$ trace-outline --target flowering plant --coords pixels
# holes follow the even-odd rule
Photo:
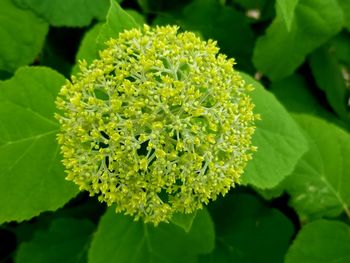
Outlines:
[[[251,262],[256,263],[349,262],[350,174],[348,158],[350,154],[349,115],[350,79],[350,0],[256,0],[252,1],[236,0],[0,0],[0,262],[35,263],[59,262],[96,263],[210,263]]]
[[[67,179],[75,182],[83,190],[88,190],[91,195],[98,194],[101,201],[105,201],[108,205],[117,204],[115,209],[156,224],[169,219],[174,212],[191,213],[221,194],[226,194],[233,185],[237,183],[254,149],[251,142],[256,117],[253,113],[253,104],[247,93],[252,89],[233,68],[234,61],[221,54],[214,41],[204,42],[190,32],[179,33],[177,26],[170,26],[151,28],[145,25],[142,29],[134,29],[122,32],[119,37],[108,41],[107,48],[100,53],[100,59],[94,60],[89,67],[84,60],[80,65],[80,72],[61,89],[56,105],[63,113],[57,116],[61,125],[59,140],[68,174]]]

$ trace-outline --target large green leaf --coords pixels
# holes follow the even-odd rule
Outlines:
[[[40,0],[14,0],[19,6],[26,7],[32,10],[40,16],[46,19],[51,25],[56,26],[61,26],[80,27],[89,25],[92,21],[94,19],[104,20],[108,10],[109,6],[109,0]]]
[[[90,221],[64,218],[54,220],[47,231],[41,230],[35,233],[32,240],[20,244],[16,254],[16,263],[28,263],[32,262],[39,263],[60,263],[64,262],[69,263],[85,263],[87,260],[87,252],[89,244],[91,240],[92,234],[95,227]]]
[[[350,113],[348,110],[348,105],[349,91],[347,85],[347,80],[343,77],[341,68],[334,53],[330,47],[327,45],[323,46],[312,53],[309,60],[312,72],[319,88],[323,90],[326,94],[328,101],[338,116],[345,120],[349,120]],[[349,42],[346,44],[349,45]]]
[[[284,21],[287,28],[287,31],[290,31],[291,29],[295,11],[295,9],[299,1],[300,0],[277,0],[276,3],[276,10],[281,14],[282,18]]]
[[[297,211],[303,221],[324,216],[330,217],[337,216],[344,210],[350,218],[350,172],[349,168],[350,144],[350,134],[336,126],[321,119],[308,115],[296,115],[295,118],[308,136],[310,149],[299,162],[294,171],[283,183],[284,187],[291,196],[291,204]]]
[[[350,262],[350,228],[347,224],[337,221],[318,220],[308,224],[302,228],[289,250],[284,261],[288,263],[346,263]]]
[[[0,83],[0,207],[0,223],[13,220],[19,221],[32,218],[43,211],[55,210],[63,205],[76,195],[78,189],[73,184],[65,181],[63,168],[60,162],[59,148],[55,138],[59,127],[54,118],[55,106],[54,101],[60,87],[65,81],[64,77],[52,70],[42,67],[26,67],[18,70],[14,77]]]
[[[219,200],[213,204],[212,212],[215,222],[217,233],[217,241],[215,250],[211,254],[202,257],[201,263],[229,263],[233,262],[246,263],[281,263],[287,250],[294,231],[293,223],[284,215],[276,209],[267,207],[258,199],[255,196],[247,194],[233,194]]]
[[[101,27],[99,35],[97,39],[98,47],[101,48],[105,47],[105,42],[111,38],[117,38],[120,32],[130,29],[134,28],[139,27],[139,24],[135,21],[133,17],[126,12],[126,11],[122,9],[118,3],[112,0],[110,0],[111,2],[110,8],[107,15],[106,23]]]
[[[203,253],[209,253],[214,247],[214,233],[213,224],[207,210],[198,211],[197,215],[192,225],[191,230],[187,233],[181,228],[173,224],[167,224],[163,223],[156,227],[140,222],[136,222],[130,217],[115,213],[113,208],[110,208],[102,218],[92,243],[89,253],[89,263],[105,262],[132,263],[140,262],[144,263],[151,262],[169,263],[173,262],[180,263],[193,262],[198,254]]]
[[[258,151],[253,155],[253,159],[249,162],[242,179],[243,184],[249,184],[262,189],[272,188],[279,184],[284,178],[292,172],[296,164],[301,157],[308,149],[306,140],[295,121],[288,113],[285,109],[271,93],[267,91],[257,82],[246,74],[242,74],[246,82],[251,84],[256,88],[252,93],[253,102],[256,104],[255,112],[260,114],[262,120],[255,123],[257,127],[253,139],[253,144],[258,147]]]
[[[11,0],[0,0],[0,37],[1,41],[0,48],[0,70],[11,72],[15,71],[18,67],[32,63],[40,51],[44,42],[44,40],[48,30],[48,26],[46,22],[40,18],[34,15],[31,11],[20,9],[13,4]]]
[[[255,65],[258,69],[272,79],[281,79],[293,73],[297,67],[303,63],[305,56],[325,42],[340,31],[343,25],[343,13],[336,0],[301,0],[296,7],[292,22],[290,31],[287,30],[282,14],[278,12],[276,18],[267,30],[266,34],[258,39],[255,47],[253,60]]]

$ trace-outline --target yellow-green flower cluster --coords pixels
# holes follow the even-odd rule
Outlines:
[[[179,33],[177,27],[171,26],[151,28],[145,25],[142,29],[132,29],[119,34],[119,38],[108,40],[108,47],[100,53],[100,58],[88,66],[86,62],[81,62],[80,73],[63,87],[57,99],[57,105],[60,112],[57,116],[61,125],[61,131],[58,138],[64,158],[63,162],[68,174],[67,179],[75,182],[83,190],[87,190],[109,205],[115,204],[117,212],[122,212],[155,224],[169,220],[174,212],[190,213],[215,199],[220,194],[225,195],[239,179],[254,148],[251,143],[256,116],[253,112],[253,105],[247,93],[251,89],[233,68],[234,61],[221,54],[214,41],[203,41],[190,32]]]

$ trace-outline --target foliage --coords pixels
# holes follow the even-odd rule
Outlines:
[[[349,88],[350,84],[350,5],[348,0],[151,0],[93,0],[85,1],[1,0],[0,6],[0,262],[203,262],[265,262],[269,263],[280,262],[332,262],[347,263],[350,259],[350,164],[349,160],[350,146]],[[255,88],[250,95],[255,106],[254,113],[260,114],[261,120],[257,121],[252,143],[258,148],[242,174],[239,185],[229,191],[226,196],[211,200],[206,207],[191,214],[175,213],[168,222],[154,226],[114,212],[118,207],[107,208],[66,180],[56,137],[60,124],[54,116],[57,112],[55,101],[59,91],[73,73],[79,75],[79,65],[90,64],[106,46],[106,41],[127,29],[142,28],[143,22],[151,26],[172,24],[179,26],[181,30],[192,31],[203,40],[216,39],[220,52],[236,59],[234,67],[246,82]]]

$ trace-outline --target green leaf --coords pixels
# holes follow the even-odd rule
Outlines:
[[[335,112],[344,120],[349,120],[350,113],[348,110],[348,105],[349,91],[347,85],[347,80],[343,77],[342,73],[342,69],[339,64],[335,56],[331,50],[328,45],[327,45],[320,48],[310,55],[309,60],[313,75],[319,88],[323,90],[326,94],[328,101],[332,107]]]
[[[98,58],[99,57],[97,45],[97,38],[100,32],[100,30],[102,26],[102,24],[96,24],[96,25],[86,32],[82,40],[77,53],[76,58],[76,63],[74,67],[73,68],[72,73],[75,74],[79,71],[79,66],[78,61],[81,60],[85,60],[90,64],[93,60]]]
[[[87,252],[93,231],[95,227],[90,221],[65,218],[61,218],[53,221],[48,230],[36,232],[32,240],[20,244],[16,256],[16,263],[26,263],[30,262],[41,263],[59,263],[63,262],[72,263],[84,263],[87,259]]]
[[[217,242],[215,250],[210,255],[202,256],[200,263],[229,263],[233,262],[246,263],[267,263],[282,262],[289,245],[294,229],[292,222],[284,215],[276,209],[267,207],[258,199],[255,196],[247,194],[233,194],[226,197],[213,203],[212,214],[215,222],[217,233]]]
[[[249,162],[242,179],[242,184],[249,184],[262,189],[271,188],[276,186],[288,175],[292,172],[298,161],[308,149],[306,140],[295,121],[278,101],[273,94],[267,91],[257,82],[246,74],[241,74],[246,82],[252,84],[255,88],[251,95],[256,107],[255,112],[260,114],[262,120],[256,122],[256,130],[253,139],[253,145],[258,147],[257,152],[253,154],[253,159]]]
[[[43,0],[13,0],[20,6],[25,7],[30,9],[48,21],[52,25],[58,27],[66,26],[73,27],[80,27],[89,25],[93,19],[104,20],[108,10],[109,6],[109,0],[49,0],[51,1]]]
[[[129,15],[126,11],[123,10],[117,2],[111,0],[111,4],[107,16],[107,20],[105,24],[101,27],[100,33],[97,39],[98,47],[103,48],[105,42],[111,38],[117,38],[119,34],[125,30],[129,30],[130,29],[139,27],[139,24],[135,21],[133,17]]]
[[[275,15],[275,1],[267,0],[237,0],[233,1],[228,1],[228,3],[226,4],[236,7],[238,6],[245,11],[245,15],[249,18],[249,22],[251,23],[267,21],[271,21]],[[255,13],[256,16],[251,16],[251,12]]]
[[[245,9],[249,10],[250,9],[258,9],[262,10],[266,4],[266,2],[269,0],[235,0],[235,4],[237,4],[244,8]]]
[[[79,60],[85,60],[90,64],[94,59],[98,59],[99,57],[99,47],[102,48],[102,46],[98,46],[97,40],[98,40],[102,26],[107,27],[100,23],[95,25],[91,28],[91,29],[87,31],[82,40],[77,53],[76,58],[76,64],[73,69],[71,73],[75,74],[77,73],[79,68],[78,63]],[[137,24],[142,25],[145,23],[144,17],[140,15],[140,14],[133,10],[127,10],[124,12],[127,12],[130,16],[134,18]],[[115,36],[118,36],[117,32]]]
[[[1,81],[11,78],[13,74],[7,71],[0,70],[0,84],[1,82]]]
[[[307,113],[316,115],[323,114],[325,110],[321,106],[320,104],[311,92],[305,80],[301,75],[297,74],[293,74],[293,75],[278,81],[273,82],[269,89],[288,110],[289,111],[299,113]]]
[[[194,219],[196,218],[197,212],[194,212],[190,214],[178,213],[174,214],[171,219],[171,222],[176,225],[184,229],[187,233],[191,230]]]
[[[102,218],[99,225],[91,246],[89,253],[89,263],[108,262],[116,262],[120,263],[127,262],[140,262],[144,263],[149,262],[158,263],[156,262],[167,263],[174,262],[178,263],[193,262],[198,254],[211,252],[214,247],[214,227],[208,212],[205,210],[198,211],[197,215],[193,222],[191,230],[187,233],[181,228],[173,224],[168,224],[162,223],[156,227],[140,222],[136,222],[130,217],[115,213],[113,208],[110,208]]]
[[[308,115],[296,115],[295,118],[304,130],[308,137],[310,149],[299,162],[294,171],[286,180],[283,184],[288,193],[291,195],[291,204],[296,210],[303,221],[325,216],[330,217],[338,216],[341,212],[345,211],[350,219],[350,173],[348,160],[350,155],[350,134],[336,126],[321,119]]]
[[[299,1],[300,0],[277,0],[276,3],[276,7],[277,13],[280,13],[285,23],[288,33],[291,29],[293,20],[296,7]]]
[[[140,6],[143,12],[143,13],[150,14],[156,14],[168,12],[173,12],[171,11],[182,9],[184,5],[189,4],[187,3],[191,1],[189,0],[141,0],[137,0],[138,5]]]
[[[348,31],[350,31],[350,1],[346,0],[338,0],[338,2],[343,11],[344,16],[345,20],[345,26]]]
[[[291,25],[290,31],[287,30],[282,14],[278,12],[276,18],[267,30],[266,34],[258,39],[254,51],[253,61],[257,69],[273,80],[281,79],[291,74],[303,63],[305,56],[324,43],[329,39],[340,31],[343,25],[343,14],[336,0],[304,0],[299,2],[296,7],[294,16]]]
[[[295,113],[305,113],[320,117],[329,121],[337,125],[345,128],[350,127],[347,123],[342,121],[329,111],[325,108],[321,106],[321,104],[313,94],[311,90],[305,80],[300,74],[295,74],[288,77],[278,81],[273,82],[269,88],[270,91],[274,93],[280,102],[286,107],[288,111]]]
[[[350,70],[350,44],[349,46],[350,41],[350,37],[349,33],[345,32],[340,33],[330,40],[330,47],[340,64],[341,64],[347,67],[348,71]]]
[[[140,13],[137,11],[133,9],[126,9],[125,12],[126,12],[134,19],[137,24],[142,26],[143,24],[147,24],[145,16]]]
[[[26,67],[18,70],[14,77],[0,83],[0,121],[1,125],[0,132],[0,223],[13,220],[22,221],[33,217],[44,211],[52,211],[62,206],[77,194],[77,187],[73,184],[66,181],[64,171],[60,162],[59,149],[55,136],[59,128],[54,118],[55,106],[54,102],[59,89],[65,80],[63,76],[52,70],[42,67]]]
[[[346,263],[350,262],[350,229],[347,224],[337,221],[318,220],[308,224],[301,230],[287,253],[285,260],[286,263],[301,263],[299,262],[308,263]]]
[[[18,67],[32,63],[40,51],[43,45],[45,37],[48,31],[48,26],[46,22],[40,18],[34,15],[31,11],[20,9],[13,4],[11,0],[2,0],[0,3],[0,37],[1,41],[0,48],[0,70],[11,72],[15,71]]]
[[[236,59],[239,68],[249,70],[252,68],[251,61],[254,39],[253,32],[249,26],[247,17],[234,9],[233,8],[221,5],[215,0],[196,0],[185,8],[183,18],[179,24],[186,30],[199,31],[207,39],[211,38],[217,41],[222,53],[224,53]]]
[[[85,60],[90,64],[93,60],[98,58],[98,53],[97,44],[96,40],[101,28],[102,24],[96,24],[96,25],[86,32],[82,40],[77,53],[76,56],[76,63],[80,60]]]
[[[253,67],[251,59],[254,41],[254,35],[248,23],[248,18],[233,8],[219,4],[217,0],[196,0],[186,6],[182,13],[171,16],[167,15],[161,15],[156,19],[155,23],[164,25],[169,24],[176,24],[185,30],[190,30],[198,33],[205,39],[213,39],[217,41],[220,48],[220,52],[236,59],[238,68],[252,71]]]

